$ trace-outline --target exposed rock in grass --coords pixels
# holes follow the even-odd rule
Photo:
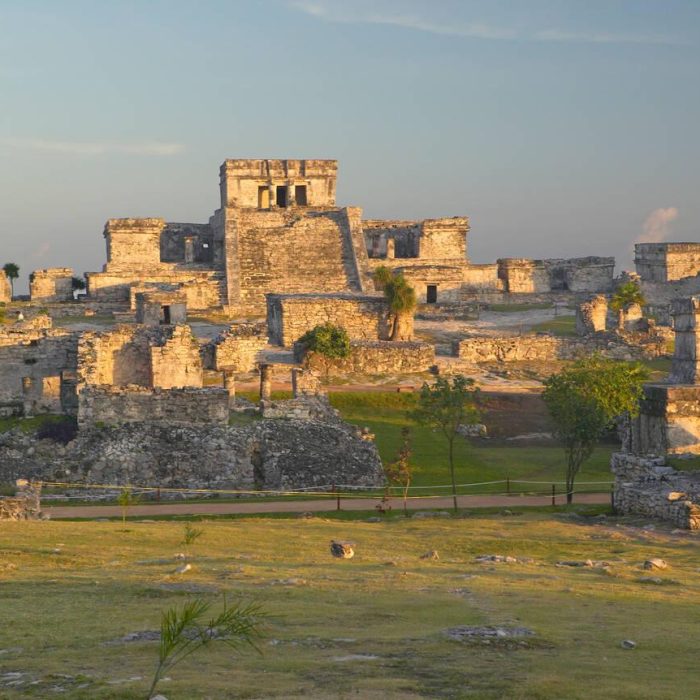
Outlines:
[[[420,556],[420,559],[424,560],[428,560],[435,561],[439,560],[439,556],[437,551],[435,550],[429,550]]]
[[[646,570],[663,570],[668,568],[668,564],[664,559],[658,558],[653,558],[645,561],[642,567]]]
[[[380,657],[370,654],[350,654],[343,656],[335,657],[334,656],[332,660],[336,662],[347,662],[351,661],[355,662],[359,661],[360,662],[374,661],[379,659]]]
[[[491,554],[487,554],[483,555],[479,555],[473,560],[479,563],[513,563],[530,564],[534,562],[534,559],[527,557],[514,557],[509,555]]]
[[[636,648],[636,643],[632,640],[626,639],[628,640],[622,640],[620,644],[620,646],[624,649],[632,649]]]
[[[451,517],[450,513],[446,511],[418,511],[411,516],[414,518],[432,518],[447,517]]]
[[[527,637],[536,635],[534,631],[524,627],[486,626],[457,626],[459,627],[450,628],[445,631],[446,636],[450,639],[456,641],[467,641],[481,639],[503,639]]]

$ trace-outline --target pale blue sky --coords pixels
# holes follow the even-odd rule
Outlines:
[[[419,218],[467,214],[471,219],[470,250],[477,263],[507,256],[546,257],[598,254],[615,256],[628,267],[631,244],[643,234],[645,219],[660,208],[651,237],[665,234],[674,240],[700,240],[700,89],[700,2],[665,0],[342,0],[239,0],[0,0],[0,262],[14,260],[25,274],[37,267],[70,265],[80,272],[99,269],[104,262],[103,221],[114,216],[159,216],[176,221],[205,222],[218,203],[218,165],[227,157],[295,157],[339,159],[338,202],[362,206],[368,218]]]

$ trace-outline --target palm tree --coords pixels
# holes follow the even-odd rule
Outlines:
[[[375,283],[382,289],[390,310],[391,326],[390,340],[410,340],[412,335],[412,319],[417,303],[415,291],[408,283],[401,272],[395,273],[385,266],[381,266],[376,269],[374,276]]]
[[[624,329],[624,319],[625,313],[631,306],[636,305],[643,306],[646,302],[638,283],[634,281],[629,281],[620,285],[612,296],[610,303],[610,308],[618,313],[618,330]]]
[[[3,270],[8,279],[10,280],[12,297],[14,295],[14,280],[18,278],[20,269],[18,265],[12,262],[8,262],[3,266]]]

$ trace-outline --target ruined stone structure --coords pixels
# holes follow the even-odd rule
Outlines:
[[[0,303],[7,303],[11,302],[12,298],[12,294],[10,281],[6,275],[4,270],[0,269]]]
[[[0,520],[11,520],[15,521],[40,519],[42,517],[40,504],[41,484],[30,482],[24,479],[16,479],[17,491],[15,497],[6,497],[0,498]]]
[[[131,287],[136,322],[140,324],[153,325],[185,324],[187,318],[187,296],[185,291],[180,288],[173,290],[166,290],[160,289]]]
[[[545,362],[555,360],[571,360],[583,357],[595,352],[600,352],[607,357],[622,360],[629,360],[659,357],[665,353],[665,339],[660,336],[645,334],[632,334],[600,333],[579,338],[542,334],[518,335],[497,337],[491,336],[477,336],[464,338],[453,343],[453,355],[466,362],[475,364],[490,362],[506,363],[511,362]]]
[[[534,260],[506,258],[498,259],[498,277],[502,281],[504,290],[510,293],[542,293],[557,291],[567,291],[579,293],[588,292],[592,293],[605,292],[612,290],[615,259],[607,257],[587,257],[583,258]]]
[[[73,276],[73,270],[69,268],[50,268],[33,271],[30,276],[30,296],[32,301],[51,302],[73,301],[73,288],[72,284]]]
[[[700,243],[681,243],[663,242],[661,243],[640,243],[635,245],[635,268],[643,282],[658,283],[665,283],[697,276],[700,272]]]
[[[242,373],[254,371],[261,359],[261,352],[268,344],[267,330],[263,324],[236,324],[225,330],[203,348],[203,359],[205,368],[225,372],[238,372]]]
[[[373,294],[372,273],[380,264],[402,272],[415,289],[420,303],[457,302],[486,293],[604,292],[612,287],[613,258],[530,260],[501,259],[497,264],[476,265],[469,261],[467,243],[469,220],[463,216],[415,221],[362,219],[362,209],[335,205],[337,162],[333,160],[254,160],[234,159],[225,161],[220,168],[220,206],[206,223],[171,223],[158,218],[108,220],[104,232],[107,245],[107,262],[101,272],[87,274],[89,299],[107,302],[126,302],[133,286],[169,285],[184,290],[190,310],[222,307],[231,314],[264,314],[266,294],[349,293]]]
[[[591,299],[578,305],[576,309],[576,332],[580,335],[588,335],[592,333],[604,332],[607,327],[608,301],[606,297],[602,295],[596,295]]]
[[[383,297],[362,296],[346,294],[322,294],[286,295],[267,295],[267,320],[270,343],[289,347],[308,331],[318,325],[330,323],[344,328],[350,339],[363,340],[388,339],[390,331],[389,308]]]
[[[78,334],[59,328],[53,329],[50,317],[42,314],[31,320],[0,326],[0,415],[31,415],[48,412],[55,413],[74,411],[76,403],[75,372],[77,368],[77,354]]]
[[[313,353],[307,353],[302,344],[295,344],[295,356],[298,361],[303,363],[312,370],[328,372],[332,374],[360,374],[371,375],[416,373],[429,371],[435,364],[435,345],[423,342],[353,340],[350,344],[350,353],[348,357],[330,361]]]
[[[615,477],[615,496],[618,507],[624,512],[633,512],[668,519],[685,527],[700,528],[700,508],[696,503],[700,498],[700,474],[677,472],[665,462],[667,455],[700,455],[700,297],[673,301],[673,309],[676,343],[671,372],[667,383],[646,384],[639,414],[632,422],[624,439],[623,452],[613,456],[612,467]]]

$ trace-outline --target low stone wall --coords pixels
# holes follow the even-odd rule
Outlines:
[[[225,389],[217,388],[150,389],[138,386],[120,387],[101,386],[83,388],[79,393],[78,423],[81,427],[98,424],[113,425],[146,421],[174,425],[188,425],[227,424],[229,415],[228,411],[229,395]]]
[[[267,294],[267,320],[270,342],[274,344],[289,347],[308,331],[319,325],[330,323],[344,328],[351,339],[375,340],[388,338],[390,328],[387,302],[380,296],[363,296],[347,294],[301,294],[291,295]]]
[[[344,374],[395,374],[414,373],[428,371],[435,363],[435,349],[432,344],[420,342],[373,341],[351,341],[350,354],[347,358],[328,361],[327,359],[315,353],[307,353],[302,344],[295,344],[295,356],[299,362],[303,362],[311,369],[317,371]]]
[[[38,479],[90,483],[180,488],[272,489],[277,490],[345,485],[363,488],[381,486],[384,480],[380,458],[373,442],[363,439],[360,429],[337,420],[318,421],[261,419],[244,426],[210,425],[193,426],[146,423],[82,427],[74,440],[64,447],[49,440],[38,441],[20,430],[0,434],[0,482],[11,482],[19,475]]]
[[[655,338],[642,335],[635,339],[630,333],[628,341],[618,334],[601,333],[581,338],[566,337],[543,334],[499,337],[481,336],[470,337],[453,342],[453,355],[467,362],[477,363],[490,362],[511,362],[561,360],[570,360],[596,352],[600,352],[606,356],[622,360],[631,360],[641,358],[657,357],[665,353],[665,342],[663,338]]]
[[[678,471],[667,465],[664,457],[643,457],[621,452],[612,455],[611,468],[615,478],[614,489],[615,510],[623,514],[631,514],[655,518],[671,522],[679,527],[694,530],[700,529],[700,473]]]
[[[221,333],[203,348],[205,368],[219,371],[250,372],[255,369],[260,359],[260,352],[269,344],[265,327],[259,324],[235,324]]]

